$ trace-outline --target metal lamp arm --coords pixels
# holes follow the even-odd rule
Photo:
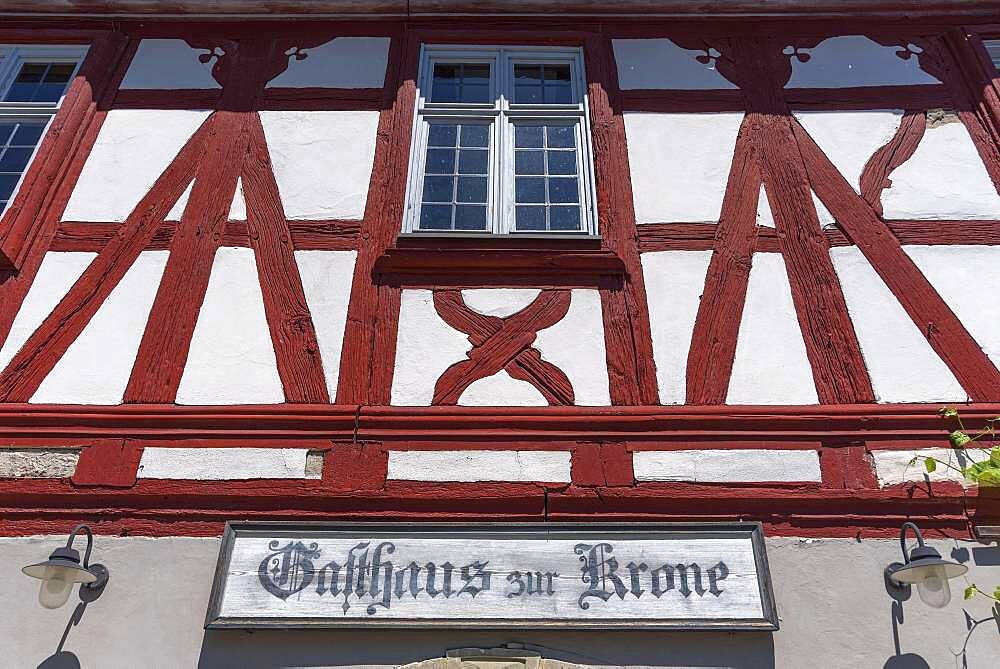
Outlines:
[[[69,536],[66,547],[70,549],[78,533],[82,531],[86,534],[87,540],[87,544],[82,564],[84,569],[89,569],[89,560],[93,546],[93,537],[91,529],[88,525],[81,523],[74,527]]]

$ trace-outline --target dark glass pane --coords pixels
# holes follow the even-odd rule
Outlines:
[[[461,132],[461,147],[488,147],[489,127],[485,125],[463,125]]]
[[[8,143],[8,141],[17,128],[17,124],[0,124],[0,146]],[[26,127],[22,125],[21,127]]]
[[[41,137],[45,126],[41,124],[29,124],[22,123],[16,130],[10,143],[14,145],[35,147]],[[5,138],[9,136],[9,129],[13,127],[0,125],[0,138]]]
[[[16,83],[40,83],[49,63],[25,63],[22,67],[16,79]]]
[[[486,177],[460,177],[458,181],[456,201],[460,202],[475,203],[485,203],[487,200],[487,183],[488,181]]]
[[[0,212],[4,211],[8,203],[6,200],[0,200]]]
[[[542,135],[543,127],[539,126],[528,126],[519,124],[515,126],[515,148],[542,148]]]
[[[452,64],[438,63],[434,65],[433,78],[435,84],[441,81],[452,81],[453,83],[460,77],[460,64]]]
[[[459,161],[459,173],[464,174],[488,174],[488,151],[482,150],[466,150],[460,150]]]
[[[476,85],[464,84],[461,89],[461,102],[468,103],[483,103],[490,102],[489,85]]]
[[[517,206],[515,209],[515,226],[518,231],[545,231],[545,208],[538,206]]]
[[[575,203],[579,201],[578,184],[577,178],[553,178],[549,179],[549,201],[553,203]]]
[[[425,172],[431,174],[450,174],[454,173],[455,163],[455,151],[450,149],[428,149],[425,167]]]
[[[578,207],[574,206],[553,206],[549,208],[550,224],[550,229],[554,231],[558,230],[563,231],[576,231],[580,230],[580,211]]]
[[[548,169],[548,173],[556,175],[575,175],[577,168],[575,151],[547,151]]]
[[[424,187],[422,200],[425,202],[451,202],[453,194],[453,177],[429,176],[424,177]]]
[[[481,206],[460,205],[456,207],[455,230],[486,230],[487,226],[486,206]]]
[[[544,194],[545,178],[533,178],[517,177],[515,180],[515,202],[520,203],[544,203],[545,199]]]
[[[572,126],[547,126],[547,146],[550,148],[575,148],[575,128]]]
[[[515,151],[515,174],[520,175],[538,175],[544,173],[543,151],[522,151]]]
[[[24,102],[31,101],[34,93],[37,87],[37,84],[22,84],[14,83],[8,91],[4,99],[5,101],[18,102]]]
[[[71,63],[53,63],[44,79],[45,83],[67,83],[75,68],[75,64]]]
[[[459,88],[456,84],[443,82],[439,82],[435,81],[432,88],[432,102],[453,103],[459,101]]]
[[[8,148],[3,154],[0,160],[0,172],[21,172],[26,166],[33,150],[29,148]]]
[[[421,209],[419,229],[424,230],[446,230],[451,229],[451,213],[452,209],[451,205],[423,205]]]
[[[514,102],[520,104],[540,104],[543,102],[542,89],[540,86],[523,86],[519,85],[515,87]]]
[[[463,82],[466,84],[488,84],[490,75],[490,64],[465,64],[463,71]]]
[[[12,174],[0,174],[0,199],[8,200],[10,196],[13,192],[19,179],[20,175]]]
[[[547,85],[544,90],[544,102],[550,104],[569,104],[573,102],[572,95],[572,91],[570,85]]]
[[[457,125],[436,124],[432,124],[429,129],[428,144],[433,147],[452,147],[456,146],[457,130]]]
[[[58,102],[62,95],[66,84],[57,83],[52,85],[47,83],[39,86],[33,96],[32,101],[37,102]]]
[[[542,77],[541,75],[542,67],[539,65],[515,65],[514,70],[515,84],[529,84],[540,85]]]
[[[563,64],[561,65],[544,65],[544,78],[548,84],[548,82],[570,82],[570,64]]]

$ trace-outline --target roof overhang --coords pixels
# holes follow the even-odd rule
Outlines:
[[[263,19],[288,18],[386,18],[470,15],[483,16],[621,17],[626,16],[698,17],[806,17],[891,16],[913,18],[928,16],[982,15],[1000,9],[1000,0],[163,0],[5,0],[0,7],[0,16],[70,17],[160,19],[196,17],[218,19],[240,18]]]

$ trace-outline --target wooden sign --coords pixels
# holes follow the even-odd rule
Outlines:
[[[206,622],[208,628],[375,626],[477,628],[520,627],[699,629],[777,629],[777,620],[760,524],[752,523],[714,524],[634,524],[629,526],[600,524],[361,524],[228,523],[225,533]]]

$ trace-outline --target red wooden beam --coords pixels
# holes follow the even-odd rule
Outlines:
[[[687,361],[686,402],[693,404],[724,404],[730,380],[757,233],[756,215],[761,181],[760,169],[747,131],[756,115],[748,115],[744,119],[739,132],[713,244],[714,251],[707,270],[706,279],[695,322]]]
[[[272,168],[263,128],[258,114],[252,114],[250,121],[250,151],[243,168],[243,183],[247,209],[250,246],[254,249],[266,316],[275,352],[278,374],[281,379],[286,401],[300,403],[328,402],[329,398],[313,322],[306,300],[294,254],[293,242]]]
[[[601,290],[604,320],[606,352],[612,404],[618,405],[658,403],[658,395],[652,351],[652,340],[645,288],[636,238],[636,227],[624,123],[621,113],[616,67],[610,40],[603,36],[586,35],[584,53],[587,72],[596,186],[598,221],[605,246],[624,262],[628,278],[621,290]]]
[[[396,35],[392,40],[389,54],[383,110],[380,114],[373,167],[360,244],[353,277],[342,351],[336,401],[340,403],[388,403],[395,357],[396,331],[399,307],[399,288],[375,284],[371,279],[376,260],[393,244],[402,225],[411,132],[413,121],[417,71],[420,42],[408,36]]]
[[[723,75],[731,76],[740,84],[750,109],[748,134],[758,158],[778,237],[778,245],[783,255],[792,296],[819,401],[826,404],[874,402],[874,394],[838,278],[833,267],[826,238],[822,231],[812,198],[807,173],[792,130],[793,117],[783,97],[783,87],[791,72],[788,57],[783,54],[778,40],[749,40],[734,42],[732,75],[722,66]]]
[[[205,124],[212,123],[209,143],[203,156],[188,156],[197,161],[186,163],[187,170],[196,170],[192,191],[176,233],[171,241],[170,251],[124,396],[124,402],[174,402],[180,383],[198,316],[207,289],[212,267],[247,151],[250,129],[250,115],[242,112],[216,111]]]
[[[973,401],[992,401],[1000,398],[1000,373],[912,260],[902,249],[900,243],[868,204],[854,190],[803,128],[793,120],[792,125],[813,189],[847,235],[861,250],[937,353],[953,372]]]

